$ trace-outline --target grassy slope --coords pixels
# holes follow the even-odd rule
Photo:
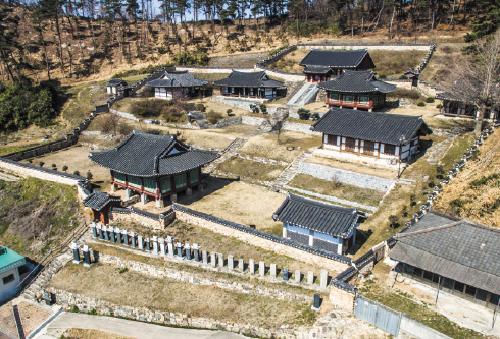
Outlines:
[[[279,177],[280,173],[286,168],[284,166],[267,164],[262,163],[248,160],[240,158],[234,158],[221,163],[216,169],[224,173],[230,173],[239,176],[243,178],[252,180],[271,181]]]
[[[43,258],[48,252],[51,247],[58,243],[80,224],[78,214],[79,210],[76,189],[69,186],[31,178],[13,182],[0,182],[0,241],[22,254],[35,260]]]
[[[70,97],[68,101],[63,108],[62,113],[62,117],[73,125],[77,125],[98,105],[104,104],[107,97],[105,85],[105,82],[101,81],[102,82],[93,82],[76,85],[67,89],[67,93]]]
[[[207,317],[222,321],[255,324],[264,327],[276,328],[284,324],[295,326],[300,325],[311,325],[316,316],[308,304],[295,301],[290,301],[249,294],[242,294],[210,286],[193,285],[169,279],[156,279],[133,272],[120,270],[108,265],[95,265],[89,269],[74,265],[68,265],[56,274],[51,282],[51,286],[109,301],[113,303],[150,308],[168,312],[185,314],[191,317]],[[110,286],[122,286],[111,293],[108,293]]]

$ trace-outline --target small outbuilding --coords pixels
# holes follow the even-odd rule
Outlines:
[[[161,99],[172,100],[188,98],[203,97],[211,94],[207,86],[208,82],[204,80],[194,77],[194,75],[186,71],[166,71],[160,78],[149,81],[146,85],[154,91],[154,97]]]
[[[287,88],[281,80],[270,79],[264,71],[254,72],[242,72],[233,70],[229,77],[214,81],[214,85],[220,89],[220,94],[224,96],[228,96],[250,98],[273,99],[286,96]]]
[[[121,93],[125,96],[127,96],[128,92],[128,82],[124,80],[117,78],[112,78],[107,82],[106,87],[107,94],[112,95],[116,95]]]
[[[389,256],[394,262],[394,269],[397,273],[420,282],[436,287],[437,291],[442,290],[484,305],[493,308],[498,307],[500,300],[500,230],[476,224],[445,215],[432,212],[422,217],[417,223],[395,237],[396,243],[390,251]]]
[[[358,71],[346,70],[341,74],[337,78],[319,83],[318,87],[327,93],[326,103],[331,107],[350,108],[366,110],[370,111],[374,109],[381,108],[386,105],[386,95],[396,90],[396,85],[377,79],[374,73],[370,71]]]
[[[420,116],[413,116],[361,111],[349,109],[332,108],[310,128],[314,131],[322,133],[322,148],[334,157],[348,158],[353,157],[367,157],[397,162],[411,160],[419,151],[419,137],[422,133],[424,122]]]
[[[93,212],[93,219],[103,224],[109,224],[109,214],[111,207],[120,205],[120,198],[111,197],[108,193],[97,191],[93,191],[83,202],[84,206],[90,208]]]
[[[291,239],[310,246],[334,252],[340,255],[345,255],[355,242],[356,236],[356,230],[359,224],[359,215],[356,209],[340,207],[322,203],[293,194],[289,194],[284,202],[273,215],[273,220],[283,222],[283,237]]]
[[[366,49],[362,49],[360,50],[312,50],[304,57],[300,63],[300,65],[304,67],[303,71],[308,82],[317,82],[326,81],[333,77],[341,74],[345,70],[366,70],[376,68],[371,58]]]
[[[0,246],[0,304],[15,296],[19,289],[19,285],[21,280],[21,276],[26,272],[26,258],[20,255],[15,251],[5,246]]]

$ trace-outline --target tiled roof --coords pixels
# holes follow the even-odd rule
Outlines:
[[[409,140],[416,134],[423,125],[423,121],[421,117],[364,111],[348,109],[333,108],[312,126],[312,130],[328,134],[367,140],[375,142],[381,142],[386,144],[399,145],[399,140],[402,135]]]
[[[336,78],[331,80],[319,83],[318,87],[327,91],[331,91],[351,93],[364,93],[375,92],[388,93],[392,92],[396,89],[395,85],[377,79],[371,71],[362,71],[346,70]]]
[[[146,86],[151,87],[174,88],[199,87],[202,87],[208,83],[207,81],[196,78],[190,73],[186,72],[173,73],[166,72],[161,78],[152,80],[147,83]]]
[[[265,71],[253,72],[246,72],[232,71],[232,73],[226,78],[214,81],[215,86],[228,87],[241,87],[274,88],[279,88],[284,87],[284,83],[280,81],[268,78]]]
[[[116,203],[120,201],[120,200],[115,198],[111,198],[108,193],[97,191],[95,191],[89,195],[83,202],[84,206],[91,208],[94,210],[100,211],[110,203],[114,202]]]
[[[306,65],[304,68],[303,72],[306,73],[322,74],[326,74],[331,71],[331,68],[326,66],[320,66]]]
[[[422,269],[433,272],[445,277],[499,294],[500,294],[500,230],[489,228],[435,213],[428,213],[417,223],[396,237],[397,242],[390,253],[391,259],[409,264]]]
[[[367,55],[369,57],[368,51],[364,49],[362,50],[311,50],[303,59],[300,63],[300,65],[305,66],[307,65],[312,66],[325,66],[339,68],[355,68],[360,65],[360,64]],[[370,68],[374,67],[373,63],[372,63],[370,58],[372,65]]]
[[[123,86],[127,86],[128,85],[127,81],[117,78],[113,78],[108,81],[106,86],[109,87]]]
[[[26,263],[26,259],[13,250],[5,246],[0,246],[0,273],[6,272],[7,271],[13,268],[18,267],[25,264]]]
[[[168,135],[158,135],[145,133],[134,131],[125,141],[115,148],[107,151],[90,153],[89,158],[100,165],[117,172],[132,175],[147,177],[162,175],[167,175],[184,172],[204,165],[212,161],[219,155],[214,152],[191,149],[187,146],[179,142],[174,136]]]
[[[296,226],[320,232],[326,234],[345,238],[350,236],[352,230],[356,227],[358,219],[358,212],[354,209],[344,208],[322,203],[305,198],[297,195],[289,194],[285,201],[281,206],[273,215],[273,219]]]

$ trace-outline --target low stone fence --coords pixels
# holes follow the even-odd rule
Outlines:
[[[264,59],[260,60],[257,64],[257,66],[266,66],[280,59],[286,55],[297,49],[297,45],[290,45],[292,46],[288,46],[281,49],[276,53]]]
[[[292,240],[280,237],[254,229],[248,226],[236,223],[193,210],[178,204],[173,204],[172,208],[176,213],[176,218],[181,221],[206,228],[214,232],[235,237],[247,243],[273,251],[277,253],[333,270],[339,272],[345,269],[347,265],[351,265],[351,259],[333,252],[315,248]]]
[[[400,51],[412,51],[416,50],[421,51],[427,51],[432,46],[433,42],[421,43],[390,43],[386,44],[382,43],[356,43],[352,42],[330,41],[321,41],[323,42],[311,43],[303,43],[297,44],[297,49],[317,49],[332,50],[339,49],[343,50],[356,49],[379,50]]]
[[[11,172],[23,177],[34,177],[36,178],[74,186],[78,186],[80,182],[85,182],[87,179],[81,176],[71,174],[37,166],[27,163],[21,163],[5,158],[0,157],[0,168],[1,168],[9,172]]]
[[[224,322],[208,318],[194,317],[182,314],[160,311],[145,307],[138,307],[117,305],[106,301],[95,298],[56,289],[49,290],[56,295],[56,302],[64,307],[65,309],[70,310],[75,306],[82,312],[106,316],[110,316],[163,325],[193,328],[199,328],[215,330],[222,330],[257,337],[269,338],[278,337],[286,337],[290,338],[294,336],[294,330],[285,328],[271,330],[259,327],[255,324],[244,324]],[[207,315],[211,314],[208,309]]]
[[[127,221],[132,220],[136,222],[147,227],[151,227],[158,230],[164,229],[164,227],[168,225],[175,220],[175,212],[172,210],[159,214],[157,214],[146,211],[133,207],[124,208],[120,207],[112,207],[110,213],[111,218],[116,221],[121,220]],[[152,224],[151,222],[155,222]]]
[[[213,73],[231,73],[233,70],[243,72],[254,72],[256,68],[232,68],[214,67],[192,66],[177,66],[176,69],[178,71],[186,71],[194,73],[204,73],[202,74],[208,73],[206,74]]]
[[[133,121],[138,121],[141,120],[134,115],[130,113],[126,112],[119,111],[114,109],[109,109],[110,113],[114,114],[122,118]]]
[[[321,270],[318,277],[313,271],[303,272],[297,270],[290,272],[286,267],[279,268],[276,264],[272,263],[267,265],[262,261],[257,262],[253,259],[236,258],[232,255],[226,255],[220,252],[204,250],[196,243],[183,242],[168,236],[165,238],[155,236],[151,237],[145,237],[125,229],[93,223],[90,228],[93,239],[109,242],[110,243],[145,252],[154,257],[160,257],[166,260],[178,261],[182,261],[187,264],[194,264],[202,268],[222,271],[233,274],[249,274],[257,277],[261,279],[269,279],[273,282],[280,282],[305,287],[311,289],[315,289],[326,290],[330,279],[328,270]],[[319,287],[317,284],[319,279]]]

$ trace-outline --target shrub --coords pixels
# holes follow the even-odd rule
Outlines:
[[[432,97],[427,97],[425,101],[427,102],[425,103],[434,103],[435,101],[436,100]]]
[[[234,114],[232,109],[228,109],[227,111],[227,115],[229,116],[233,116],[236,114]]]
[[[118,269],[118,273],[121,274],[128,272],[130,270],[126,267],[123,267]]]
[[[92,171],[88,171],[86,176],[88,180],[92,180],[93,176],[94,175],[90,172]]]
[[[421,107],[425,106],[425,103],[423,101],[419,100],[417,103],[417,106]]]
[[[42,161],[39,162],[40,167],[43,167],[45,163]]]
[[[316,121],[320,119],[320,117],[319,113],[315,112],[317,113],[313,113],[311,116],[311,119],[314,121]]]
[[[257,105],[253,104],[252,104],[249,106],[253,113],[259,113],[259,107]]]
[[[259,105],[260,110],[263,114],[267,114],[268,112],[267,113],[267,108],[265,104],[260,104],[260,107]]]
[[[54,163],[52,163],[51,166],[53,168],[57,168],[57,165]]]
[[[170,104],[170,103],[160,99],[150,99],[146,100],[136,101],[131,105],[131,113],[143,117],[158,117],[164,107]]]
[[[184,52],[180,52],[176,54],[173,58],[176,64],[183,65],[193,65],[204,66],[208,64],[209,58],[207,53],[203,51],[195,51],[191,52],[185,51]]]
[[[445,171],[443,166],[442,165],[438,165],[436,169],[437,175],[435,176],[439,179],[442,179],[444,177]]]
[[[183,122],[187,120],[186,112],[181,109],[183,108],[173,105],[168,105],[170,106],[165,106],[161,111],[161,115],[163,120],[167,122],[174,123]]]
[[[69,310],[70,313],[80,313],[80,310],[78,306],[74,305],[72,305]]]
[[[442,104],[438,104],[437,106],[436,104],[436,108],[441,109],[443,108],[443,105]]]
[[[392,228],[396,228],[400,226],[399,220],[398,216],[394,215],[390,215],[389,218],[390,227]]]
[[[128,134],[132,133],[133,129],[130,125],[124,124],[120,124],[118,128],[118,133],[121,135],[130,135]]]
[[[398,87],[395,91],[389,94],[390,97],[394,97],[411,99],[416,100],[420,98],[420,93],[415,90],[411,90],[399,88]]]
[[[201,103],[197,103],[196,105],[195,103],[195,109],[198,111],[204,112],[206,111],[206,107],[205,105]]]
[[[210,110],[207,114],[207,119],[211,124],[215,124],[216,123],[223,118],[222,114],[218,113],[220,112],[215,112],[214,110]]]
[[[309,120],[309,119],[311,115],[310,111],[306,109],[302,108],[300,108],[297,113],[298,113],[300,119],[303,120]]]
[[[73,170],[73,175],[80,175],[80,171],[76,170],[74,172]]]
[[[62,170],[64,172],[66,172],[68,170],[68,166],[67,165],[63,165]]]

